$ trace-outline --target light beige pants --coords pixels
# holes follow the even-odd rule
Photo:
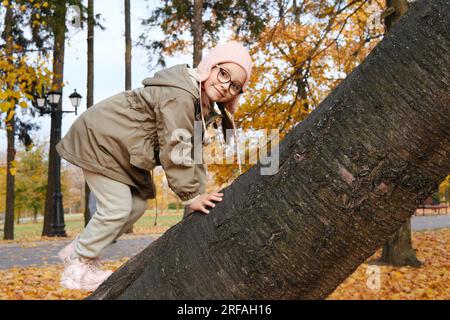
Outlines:
[[[75,243],[75,253],[81,257],[92,258],[97,258],[103,249],[119,237],[133,225],[144,213],[147,207],[147,201],[134,192],[130,186],[111,179],[99,174],[83,169],[83,172],[86,182],[96,197],[96,211],[83,231],[77,237]]]

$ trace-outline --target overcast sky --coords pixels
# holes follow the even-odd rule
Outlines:
[[[125,51],[124,0],[95,0],[95,14],[102,14],[102,25],[107,28],[103,31],[96,27],[94,37],[94,104],[125,89],[125,70],[124,57]],[[63,110],[73,110],[72,106],[68,97],[75,89],[83,96],[78,114],[86,110],[87,70],[87,30],[70,28],[66,42],[65,54],[64,77],[65,85],[63,95]],[[140,24],[140,20],[148,16],[157,0],[148,1],[140,0],[131,0],[131,28],[132,42],[136,42],[143,29]],[[148,70],[146,53],[140,48],[133,45],[132,54],[132,89],[141,86],[142,79],[153,74],[157,69],[151,72]],[[50,119],[48,115],[43,117],[38,117],[33,121],[41,123],[41,128],[37,133],[40,139],[49,139],[50,129]],[[75,114],[63,114],[62,137],[66,133],[76,118]],[[173,58],[167,59],[167,65],[170,66],[179,63],[192,63],[191,55],[180,56]],[[3,153],[6,148],[6,130],[1,130],[0,135],[0,147]],[[153,35],[156,39],[161,37],[161,31],[155,30]]]

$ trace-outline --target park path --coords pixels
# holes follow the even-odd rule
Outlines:
[[[0,269],[6,269],[14,267],[40,266],[48,264],[56,264],[61,263],[56,255],[58,251],[72,240],[51,241],[39,241],[28,243],[16,243],[0,244]],[[125,236],[125,239],[118,239],[117,242],[112,244],[106,248],[102,256],[102,260],[118,260],[124,257],[131,257],[135,255],[152,243],[159,236]],[[450,228],[450,215],[444,215],[440,216],[412,216],[411,225],[413,231],[418,231],[430,229],[446,228]]]
[[[0,244],[0,270],[15,267],[40,266],[48,264],[59,264],[61,262],[57,256],[57,252],[73,240],[69,239],[67,240],[51,241],[39,241],[33,242]],[[118,260],[124,257],[131,257],[135,255],[152,243],[158,237],[154,236],[134,236],[131,238],[119,239],[107,247],[102,254],[101,259],[106,261],[111,260]]]

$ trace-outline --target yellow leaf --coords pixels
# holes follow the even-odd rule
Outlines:
[[[20,92],[16,91],[12,91],[14,92],[11,92],[11,97],[12,97],[16,99],[20,99],[21,95],[20,96]]]
[[[6,112],[10,109],[12,105],[11,102],[7,101],[0,103],[0,109],[2,112]]]
[[[12,119],[15,113],[15,111],[13,110],[10,112],[9,112],[7,117],[5,121],[8,122]]]

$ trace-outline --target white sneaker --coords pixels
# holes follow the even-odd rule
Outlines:
[[[69,259],[75,251],[75,240],[74,240],[67,245],[67,246],[60,250],[57,254],[60,260],[65,264],[69,262]]]
[[[98,259],[91,259],[79,257],[72,257],[70,256],[65,258],[65,268],[61,277],[60,284],[64,287],[70,289],[93,291],[95,291],[101,283],[105,281],[113,272],[110,270],[105,271],[101,269]]]

